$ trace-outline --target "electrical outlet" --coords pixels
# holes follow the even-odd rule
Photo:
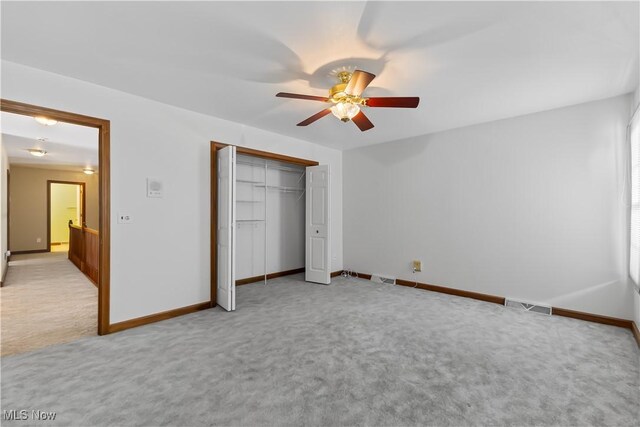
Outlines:
[[[414,273],[415,272],[420,272],[422,268],[422,264],[421,261],[417,260],[414,260],[412,263]]]
[[[36,240],[36,243],[41,243],[42,241],[42,240],[39,236]]]
[[[118,214],[118,221],[116,221],[120,224],[128,224],[133,222],[133,219],[131,215],[127,214]]]

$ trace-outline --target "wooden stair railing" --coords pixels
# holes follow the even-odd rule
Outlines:
[[[69,246],[68,257],[70,261],[92,281],[98,287],[99,275],[99,235],[98,231],[85,227],[69,224]]]

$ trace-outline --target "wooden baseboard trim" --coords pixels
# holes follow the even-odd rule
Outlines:
[[[336,277],[342,274],[343,270],[341,270],[337,271],[331,272],[330,277]]]
[[[640,330],[638,326],[635,322],[632,321],[632,332],[638,345],[639,348],[640,346]]]
[[[640,347],[640,331],[636,323],[630,320],[623,319],[560,308],[552,307],[552,315],[560,316],[598,323],[630,329]],[[437,292],[474,299],[497,304],[504,305],[505,299],[504,297],[474,292],[434,285],[400,279],[396,279],[396,283],[401,286],[404,286]],[[370,280],[371,275],[364,273],[356,273],[359,278]]]
[[[211,301],[205,302],[166,311],[132,319],[110,325],[108,332],[113,333],[140,326],[184,315],[211,308]]]
[[[452,288],[442,286],[423,283],[401,279],[396,279],[396,284],[403,286],[415,288],[457,296],[475,299],[488,302],[504,305],[505,298],[493,295],[480,293]],[[355,272],[358,277],[367,280],[371,280],[371,274]]]
[[[276,278],[305,272],[305,268],[299,268],[280,272],[271,273],[267,275],[267,280]],[[236,286],[248,284],[263,281],[265,278],[264,274],[259,276],[257,276],[236,280]]]
[[[552,315],[567,317],[587,321],[620,327],[630,329],[632,329],[632,321],[630,320],[623,319],[600,315],[589,313],[566,309],[556,307],[552,307]]]
[[[418,283],[397,278],[396,283],[402,286],[413,287],[425,290],[463,297],[504,305],[505,298],[493,295],[480,293],[469,291],[446,287],[418,282]]]
[[[11,255],[22,255],[26,254],[45,253],[50,251],[47,249],[37,249],[35,250],[13,251],[11,251]]]
[[[51,242],[50,245],[52,246],[56,246],[64,244],[68,244],[68,242]]]

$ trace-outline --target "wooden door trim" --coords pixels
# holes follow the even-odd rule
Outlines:
[[[99,335],[109,334],[110,318],[110,121],[104,119],[28,104],[4,99],[0,99],[0,111],[34,117],[42,115],[62,122],[96,128],[98,129],[99,162],[99,266],[100,273],[98,291],[98,320],[97,331]]]
[[[86,204],[86,183],[84,182],[53,180],[47,180],[47,252],[50,252],[51,242],[51,184],[79,185],[82,189],[81,212],[82,212],[80,224],[81,228],[83,226],[86,213],[85,214]]]
[[[0,280],[0,287],[2,287],[6,281],[6,275],[8,271],[10,256],[5,258],[7,252],[11,246],[10,245],[10,203],[11,199],[10,194],[10,173],[9,166],[7,163],[6,178],[6,185],[7,207],[7,230],[6,234],[7,244],[4,254],[0,254],[2,264],[3,272],[2,276]]]
[[[11,202],[10,183],[10,171],[9,166],[7,163],[6,177],[6,181],[7,207],[7,246],[4,250],[9,251],[10,245],[10,206]],[[9,259],[7,259],[6,266],[8,271],[8,265]]]
[[[214,141],[211,141],[210,148],[210,216],[210,282],[211,308],[217,305],[217,272],[216,268],[217,260],[217,235],[216,235],[218,223],[217,198],[217,150],[224,148],[230,145]],[[236,146],[236,153],[249,155],[266,159],[305,166],[316,166],[320,164],[316,161],[293,157],[244,147]]]
[[[236,154],[244,154],[269,160],[277,161],[299,165],[306,166],[316,166],[320,164],[317,161],[309,160],[285,155],[238,146],[236,146]],[[214,141],[210,142],[217,150],[228,146],[232,144],[226,144]]]

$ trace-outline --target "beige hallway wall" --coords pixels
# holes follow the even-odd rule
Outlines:
[[[10,189],[11,194],[10,215],[10,251],[47,250],[47,180],[84,182],[86,195],[86,226],[97,230],[99,226],[99,215],[98,174],[88,175],[81,172],[48,169],[11,165],[10,170],[11,174]]]

